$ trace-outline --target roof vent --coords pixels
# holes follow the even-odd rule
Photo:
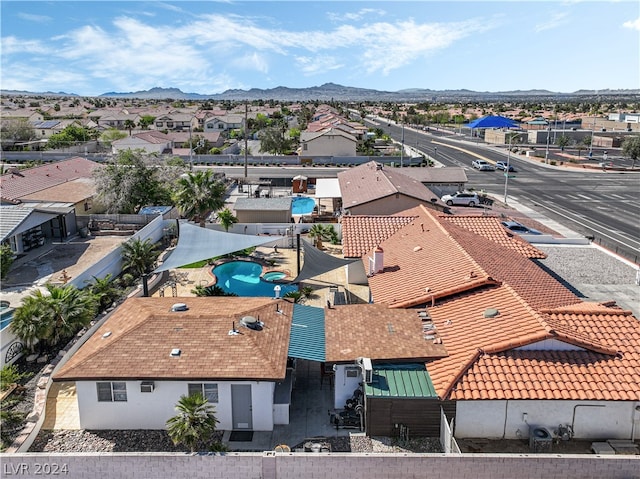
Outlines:
[[[488,308],[484,311],[483,316],[486,318],[492,318],[496,317],[500,314],[498,309],[492,308]]]
[[[172,305],[171,310],[173,312],[186,311],[189,309],[187,305],[184,303],[176,303]]]
[[[172,357],[180,357],[181,355],[181,351],[179,348],[175,348],[171,350],[170,355]]]
[[[109,338],[107,337],[111,336],[112,332],[110,331],[105,332],[102,336],[102,338]]]
[[[251,316],[245,316],[241,318],[241,324],[246,327],[253,330],[260,331],[263,329],[263,323],[259,321],[259,319],[255,317]]]

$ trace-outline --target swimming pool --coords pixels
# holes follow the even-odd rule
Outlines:
[[[2,330],[10,324],[12,320],[14,311],[14,308],[7,307],[3,307],[1,308],[0,309],[0,330]]]
[[[292,206],[292,214],[297,215],[306,215],[312,213],[315,207],[315,201],[313,198],[300,196],[295,196],[297,197],[293,197]]]
[[[266,281],[271,282],[283,279],[287,276],[287,274],[283,272],[273,271],[271,272],[267,272],[262,275],[262,279]]]
[[[261,277],[262,273],[262,266],[258,263],[250,261],[231,261],[220,265],[213,268],[212,272],[215,276],[217,280],[216,284],[226,292],[231,292],[244,297],[272,297],[275,295],[274,290],[273,276],[271,276],[271,281],[266,281]],[[286,284],[280,284],[281,290],[280,295],[283,296],[288,292],[297,290],[297,286]],[[285,273],[280,273],[282,278]]]

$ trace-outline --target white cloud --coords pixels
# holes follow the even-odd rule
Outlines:
[[[557,28],[567,23],[569,19],[567,12],[559,12],[551,15],[549,19],[545,22],[537,24],[534,28],[534,31],[538,33],[540,32],[549,30]]]
[[[48,23],[52,21],[53,20],[52,18],[48,16],[32,14],[21,12],[17,14],[18,17],[24,20],[37,23]]]
[[[49,50],[47,47],[37,40],[23,40],[13,36],[9,36],[1,39],[3,57],[7,55],[24,54],[47,54]]]
[[[356,12],[344,13],[329,12],[327,15],[332,22],[341,23],[345,21],[361,21],[364,17],[372,15],[378,17],[383,17],[388,13],[384,10],[380,9],[366,8],[362,8]]]
[[[624,28],[628,28],[634,30],[640,31],[640,17],[636,19],[622,23]]]
[[[332,70],[336,70],[344,67],[345,65],[336,58],[331,56],[320,55],[311,57],[307,56],[297,56],[295,59],[298,67],[304,76],[309,76],[325,73]]]

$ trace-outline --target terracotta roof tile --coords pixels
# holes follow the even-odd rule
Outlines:
[[[122,304],[55,375],[54,380],[109,379],[227,379],[280,380],[285,377],[288,346],[293,305],[285,300],[278,303],[285,314],[276,314],[273,300],[269,298],[232,298],[226,297],[172,298],[132,298]],[[266,324],[262,331],[256,331],[240,326],[240,319],[247,314],[258,318]],[[190,310],[182,312],[170,312],[171,306],[177,302],[185,302]],[[170,357],[170,351],[178,347],[182,352],[179,358]],[[229,335],[233,322],[241,334]],[[112,333],[104,338],[106,332]]]
[[[377,273],[369,278],[369,285],[374,302],[387,304],[393,307],[409,307],[427,303],[433,300],[459,292],[476,288],[483,285],[495,283],[486,272],[447,232],[427,209],[421,206],[408,211],[419,213],[416,218],[380,244],[384,252],[384,271]],[[368,254],[363,259],[368,270]]]
[[[498,244],[513,250],[528,258],[532,258],[543,259],[547,257],[546,253],[536,248],[519,236],[508,231],[501,223],[502,219],[492,216],[476,216],[454,215],[444,215],[439,217],[446,229],[448,223],[453,223],[474,233]]]
[[[348,215],[344,215],[341,220],[343,236],[343,251],[344,257],[349,258],[361,257],[371,251],[398,230],[413,220],[416,216],[386,215],[382,216]]]
[[[336,306],[330,309],[325,309],[326,349],[326,361],[331,362],[352,361],[359,357],[368,357],[372,359],[412,359],[425,360],[430,358],[447,356],[445,348],[442,344],[435,344],[433,339],[425,339],[421,320],[418,316],[418,310],[390,309],[384,304],[358,304],[345,306]]]

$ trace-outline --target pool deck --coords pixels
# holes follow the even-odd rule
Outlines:
[[[304,304],[312,306],[325,307],[327,300],[333,297],[329,288],[337,285],[340,292],[344,292],[348,302],[353,303],[367,303],[369,296],[368,286],[347,284],[344,268],[338,268],[316,277],[312,280],[306,280],[303,285],[312,287],[314,291],[311,297],[305,300]],[[281,248],[276,252],[271,247],[258,247],[248,259],[257,261],[263,264],[263,273],[270,271],[279,271],[287,273],[292,279],[297,273],[297,255],[295,249]],[[175,297],[190,297],[195,295],[191,292],[198,285],[206,286],[215,283],[211,265],[201,268],[178,269],[171,272],[169,281],[175,283]],[[161,295],[170,296],[174,294],[172,287],[167,286],[155,292],[153,296],[157,297]],[[341,257],[341,248],[337,246],[326,245],[325,252]]]

